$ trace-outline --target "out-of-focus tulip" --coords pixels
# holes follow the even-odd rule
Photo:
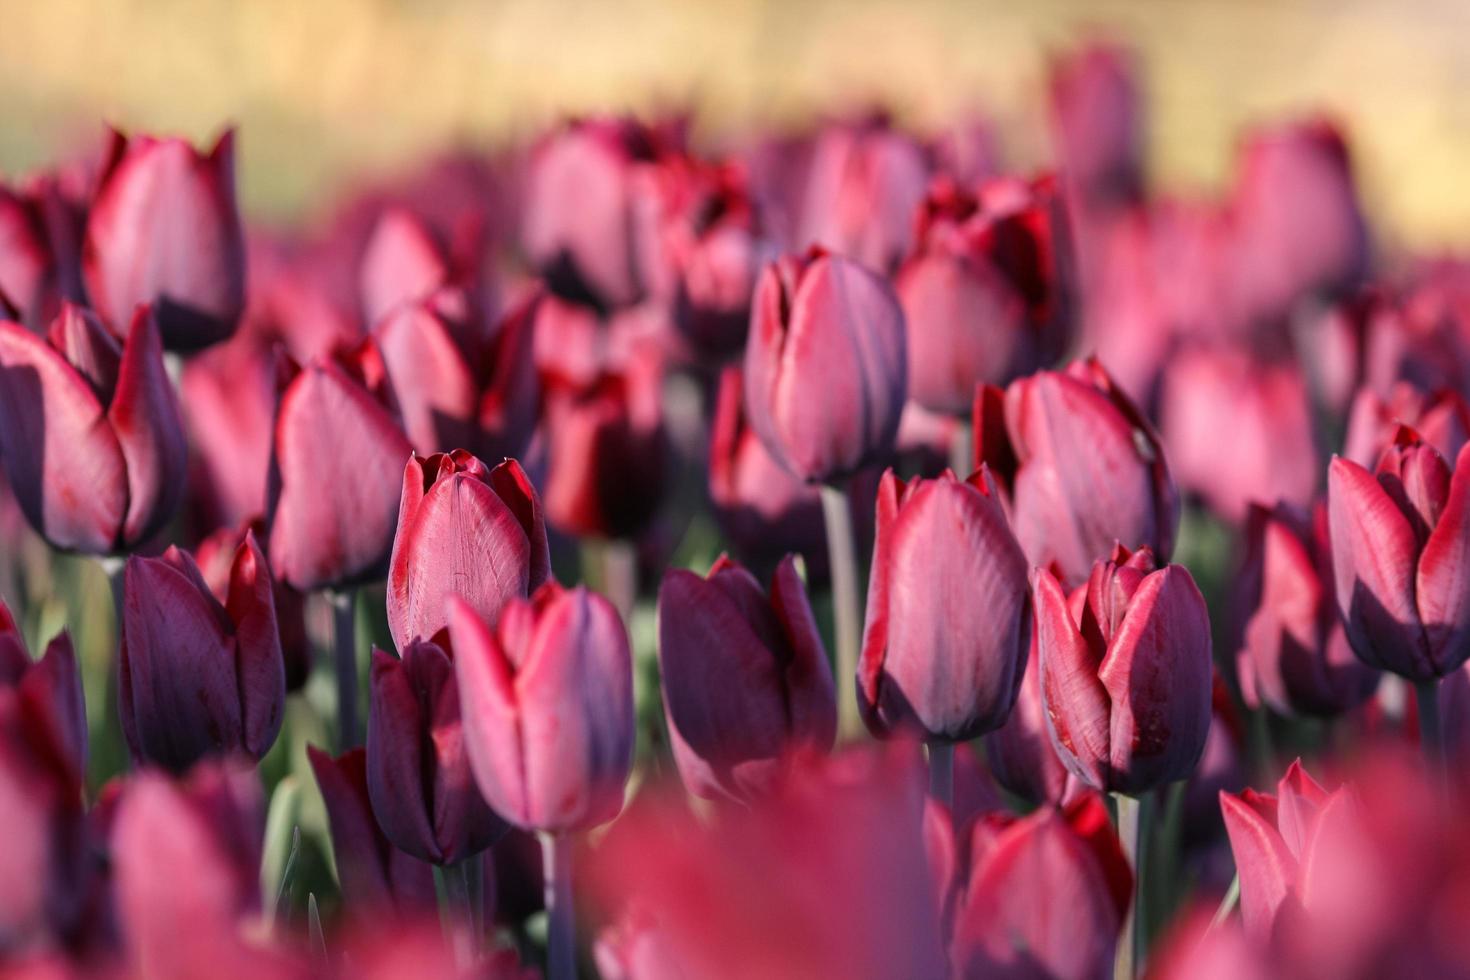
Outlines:
[[[1281,975],[1272,968],[1268,949],[1250,939],[1236,920],[1214,921],[1215,905],[1202,902],[1182,919],[1182,923],[1171,928],[1150,961],[1148,976],[1157,980],[1270,980]]]
[[[399,848],[422,860],[444,866],[472,858],[490,846],[505,830],[505,824],[489,809],[474,782],[465,752],[459,695],[451,653],[432,640],[417,640],[404,646],[401,659],[379,649],[373,650],[370,691],[371,714],[367,745],[367,780],[374,813],[385,835]]]
[[[1009,716],[1022,680],[1032,626],[1025,557],[1010,530],[996,488],[984,468],[962,482],[947,472],[937,480],[900,481],[891,470],[884,474],[878,491],[876,540],[870,578],[866,624],[857,685],[860,711],[874,734],[907,733],[934,743],[959,743],[1000,727]]]
[[[1212,719],[1204,751],[1185,788],[1182,813],[1181,841],[1185,849],[1211,845],[1222,838],[1224,831],[1219,805],[1219,792],[1239,792],[1245,787],[1247,762],[1246,734],[1229,689],[1217,670],[1212,690]],[[1225,879],[1216,883],[1220,889],[1227,887],[1228,871]]]
[[[241,753],[259,760],[273,744],[284,719],[285,676],[268,563],[249,531],[234,553],[227,596],[222,603],[209,589],[192,557],[173,546],[159,558],[130,557],[125,570],[119,674],[119,708],[123,731],[134,759],[181,773],[206,755]]]
[[[402,495],[388,578],[387,619],[397,648],[404,652],[416,639],[432,639],[446,624],[445,599],[452,594],[464,600],[483,618],[493,623],[507,600],[531,596],[550,576],[549,550],[540,502],[528,477],[515,460],[506,460],[493,469],[463,450],[427,457],[412,456],[404,470]]]
[[[179,384],[183,419],[191,441],[191,464],[197,466],[189,497],[189,516],[201,511],[207,526],[236,525],[265,513],[276,398],[276,359],[259,339],[244,332],[184,362]]]
[[[624,786],[631,769],[634,732],[631,661],[626,630],[609,601],[581,587],[566,591],[550,580],[530,600],[514,599],[505,605],[493,630],[465,600],[449,597],[448,617],[464,723],[464,743],[476,781],[493,810],[520,828],[557,833],[586,829],[613,819],[622,808]]]
[[[1453,470],[1443,456],[1411,430],[1403,426],[1372,472],[1342,457],[1333,458],[1329,468],[1328,511],[1337,605],[1353,650],[1364,663],[1422,683],[1435,680],[1457,669],[1470,655],[1470,594],[1464,587],[1470,529],[1470,449],[1461,448]]]
[[[320,358],[297,370],[291,371],[277,403],[268,516],[270,557],[276,576],[301,592],[371,580],[384,574],[392,546],[403,467],[412,449],[390,410],[385,369],[377,346],[370,340],[354,351]]]
[[[958,416],[970,410],[976,383],[1005,384],[1059,358],[1068,341],[1073,269],[1066,221],[1053,178],[1044,177],[1030,183],[1014,179],[994,179],[972,194],[945,180],[935,183],[919,212],[917,248],[895,275],[895,288],[904,311],[908,334],[909,396],[927,409]]]
[[[171,350],[193,351],[228,338],[236,328],[245,303],[245,246],[235,195],[233,130],[225,132],[206,156],[179,138],[125,137],[114,131],[87,222],[82,265],[89,297],[104,320],[118,330],[138,304],[154,305],[164,346]]]
[[[851,261],[814,248],[803,256],[788,255],[766,267],[758,285],[745,361],[746,406],[750,424],[775,459],[806,482],[830,482],[856,471],[891,449],[906,397],[907,362],[903,313],[890,287],[879,277]]]
[[[447,257],[425,223],[407,209],[394,207],[387,210],[380,216],[366,244],[359,269],[359,292],[363,320],[370,327],[376,327],[385,316],[401,305],[421,302],[450,282],[451,272]]]
[[[983,387],[976,392],[974,423],[976,462],[988,464],[997,475],[1011,475],[1011,520],[1030,565],[1056,568],[1067,585],[1083,582],[1097,559],[1109,556],[1116,541],[1147,546],[1162,559],[1171,553],[1179,520],[1180,500],[1159,437],[1138,409],[1117,387],[1099,362],[1076,362],[1063,372],[1041,372],[1013,383],[1001,397],[995,388]]]
[[[1392,443],[1400,425],[1409,426],[1446,458],[1455,458],[1460,449],[1470,438],[1470,404],[1456,391],[1444,388],[1431,393],[1422,391],[1407,381],[1392,386],[1386,397],[1369,388],[1360,389],[1352,401],[1344,443],[1343,456],[1364,467],[1373,467],[1382,454]]]
[[[284,664],[287,692],[298,690],[305,684],[311,669],[313,652],[305,621],[305,597],[282,581],[274,580],[272,593]],[[202,540],[194,551],[194,558],[204,580],[215,597],[223,603],[228,600],[236,553],[248,534],[253,533],[258,541],[264,534],[263,521],[256,520],[234,528],[221,528]]]
[[[532,332],[538,300],[534,295],[507,313],[488,335],[457,320],[469,314],[462,293],[443,292],[396,307],[378,322],[374,332],[411,444],[423,455],[462,447],[489,458],[522,455],[536,423],[538,387],[534,369]]]
[[[658,605],[658,649],[664,704],[675,760],[686,788],[700,797],[742,799],[764,793],[784,773],[791,752],[800,748],[828,751],[835,740],[837,715],[833,680],[816,624],[791,555],[778,565],[768,596],[749,572],[722,556],[705,578],[681,568],[667,572],[660,587]]]
[[[1033,804],[1060,803],[1073,796],[1077,785],[1058,756],[1048,732],[1041,689],[1039,657],[1036,634],[1033,628],[1025,671],[1013,710],[1003,726],[985,735],[985,757],[994,780],[1008,791]]]
[[[0,293],[15,305],[22,323],[40,333],[55,316],[63,299],[75,301],[82,299],[79,268],[81,229],[85,206],[73,198],[64,172],[42,174],[13,187],[0,186]]]
[[[147,307],[138,308],[122,347],[88,311],[66,303],[44,340],[14,323],[0,322],[0,449],[10,486],[29,522],[55,547],[95,554],[127,551],[159,531],[177,509],[185,484],[186,448],[177,402],[163,363],[157,322]]]
[[[1204,600],[1188,571],[1177,564],[1154,570],[1152,554],[1145,548],[1131,555],[1120,547],[1112,560],[1098,561],[1087,584],[1068,597],[1054,575],[1043,567],[1034,571],[1033,586],[1043,697],[1051,739],[1068,770],[1081,781],[1097,790],[1137,795],[1190,775],[1204,750],[1210,724],[1212,662],[1209,619]]]
[[[1100,796],[1086,793],[1064,809],[1046,805],[1023,819],[996,815],[978,820],[970,836],[968,881],[956,911],[950,955],[954,976],[979,978],[1004,977],[1104,978],[1112,975],[1114,953],[1133,887],[1133,878]]]
[[[10,609],[0,600],[0,687],[14,690],[27,724],[34,727],[34,734],[54,748],[51,752],[65,774],[80,787],[86,772],[88,754],[87,725],[80,670],[69,636],[65,631],[51,640],[40,660],[32,662]]]
[[[1311,517],[1284,503],[1271,508],[1252,504],[1246,523],[1246,553],[1239,586],[1238,605],[1244,624],[1236,659],[1242,698],[1252,709],[1265,704],[1280,714],[1336,715],[1369,699],[1378,684],[1378,673],[1355,659],[1342,629],[1333,600],[1325,507],[1317,507]]]
[[[1304,378],[1294,364],[1258,362],[1236,352],[1200,349],[1176,355],[1165,374],[1160,424],[1172,472],[1182,489],[1199,494],[1214,512],[1234,524],[1244,520],[1251,500],[1284,501],[1297,506],[1310,505],[1321,469],[1314,439],[1311,406]]]
[[[1083,199],[1096,203],[1131,200],[1142,193],[1144,145],[1142,98],[1134,60],[1128,51],[1109,44],[1092,43],[1050,66],[1049,93],[1051,122],[1059,158],[1069,180],[1074,182]]]
[[[366,749],[356,748],[335,759],[314,746],[307,746],[307,754],[325,803],[338,878],[350,911],[369,921],[387,913],[406,918],[433,911],[436,901],[432,866],[397,849],[381,831],[371,805],[367,772]]]

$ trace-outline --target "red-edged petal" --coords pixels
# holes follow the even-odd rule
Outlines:
[[[1277,910],[1295,885],[1298,864],[1280,833],[1249,803],[1234,795],[1221,791],[1220,796],[1221,809],[1233,853],[1241,888],[1240,901],[1246,931],[1262,942],[1269,939]]]
[[[1076,625],[1061,587],[1050,571],[1038,569],[1033,573],[1032,582],[1043,702],[1051,740],[1067,769],[1088,785],[1100,790],[1110,790],[1110,704],[1108,691],[1097,677],[1101,652],[1090,648]]]
[[[527,793],[521,715],[515,684],[515,670],[498,637],[468,603],[451,594],[445,605],[463,721],[465,746],[476,782],[492,809],[524,829],[535,829]],[[503,635],[515,621],[534,617],[529,601],[513,600],[502,612],[499,632]]]
[[[796,568],[794,556],[787,555],[778,565],[773,578],[770,596],[771,604],[783,628],[792,657],[784,667],[790,738],[795,742],[822,751],[830,750],[836,739],[837,719],[834,679],[814,616]]]
[[[247,530],[244,538],[236,549],[231,566],[225,609],[234,626],[244,749],[257,759],[262,758],[274,743],[283,722],[286,688],[285,667],[274,600],[275,590],[268,564],[251,530]]]
[[[427,454],[475,444],[480,394],[473,371],[442,318],[426,304],[416,303],[392,309],[373,331],[383,356],[409,439],[418,453]]]
[[[161,339],[155,318],[148,308],[140,307],[134,314],[123,350],[116,391],[106,414],[126,463],[129,494],[128,510],[119,544],[126,547],[146,540],[171,519],[183,496],[187,464],[187,448],[174,389],[163,364]]]
[[[1458,668],[1470,654],[1470,447],[1460,449],[1449,485],[1445,504],[1419,558],[1415,582],[1419,617],[1423,624],[1429,659],[1437,675],[1444,676]]]
[[[379,218],[365,248],[359,271],[360,297],[364,321],[375,328],[388,313],[403,304],[423,299],[448,281],[449,267],[441,247],[421,220],[404,208],[390,208]]]

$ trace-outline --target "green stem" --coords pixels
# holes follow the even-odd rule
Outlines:
[[[1141,963],[1143,940],[1145,861],[1144,807],[1146,796],[1136,798],[1119,793],[1114,793],[1117,815],[1117,830],[1124,853],[1134,872],[1134,887],[1115,956],[1114,980],[1135,980]]]
[[[1238,872],[1234,877],[1225,895],[1222,899],[1210,923],[1209,930],[1213,930],[1222,926],[1229,917],[1238,903],[1240,892],[1240,878]]]
[[[953,806],[954,745],[935,743],[928,746],[928,756],[930,780],[930,796],[948,808]]]
[[[857,711],[856,676],[862,609],[859,593],[856,550],[849,502],[845,492],[837,487],[823,486],[821,491],[828,548],[834,612],[835,667],[839,720],[839,735],[850,737],[858,733],[860,722]]]
[[[346,751],[360,743],[357,719],[358,679],[356,648],[355,589],[349,588],[343,591],[328,593],[328,599],[333,611],[334,660],[337,684],[339,752]]]
[[[539,834],[543,858],[544,902],[547,914],[547,980],[575,980],[576,976],[574,912],[572,894],[572,842],[568,837],[544,832]]]
[[[457,962],[464,967],[473,962],[477,938],[473,930],[473,917],[470,884],[466,871],[468,865],[475,862],[476,857],[458,864],[445,866],[440,869],[443,888],[443,907],[441,918],[454,950]]]
[[[957,478],[964,480],[976,468],[972,455],[972,431],[968,420],[956,420],[956,425],[949,447],[949,466]]]

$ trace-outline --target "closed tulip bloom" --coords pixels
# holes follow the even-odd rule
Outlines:
[[[970,408],[976,382],[1003,384],[1058,359],[1068,342],[1072,266],[1066,221],[1053,178],[1046,177],[1030,183],[1012,179],[993,180],[972,193],[946,181],[936,182],[919,212],[917,247],[895,275],[895,287],[904,311],[908,332],[909,395],[927,410],[963,416]]]
[[[1408,382],[1398,382],[1390,389],[1386,397],[1371,388],[1362,388],[1353,399],[1349,412],[1342,456],[1364,467],[1373,467],[1386,448],[1391,445],[1400,425],[1408,425],[1446,458],[1454,458],[1465,443],[1470,440],[1470,405],[1459,392],[1446,388],[1427,392]]]
[[[62,299],[77,301],[83,296],[79,280],[81,205],[71,194],[63,173],[44,173],[12,187],[0,186],[0,293],[15,305],[21,323],[40,333],[58,312]]]
[[[1245,617],[1237,659],[1237,671],[1243,699],[1252,709],[1264,705],[1283,715],[1336,715],[1367,701],[1377,687],[1379,675],[1354,657],[1339,620],[1333,596],[1325,508],[1319,507],[1311,517],[1283,503],[1271,509],[1253,504],[1246,523],[1246,558],[1240,576],[1240,607]]]
[[[370,689],[371,714],[367,745],[367,782],[373,810],[385,835],[399,848],[424,861],[443,866],[456,864],[482,852],[504,833],[506,825],[489,809],[475,784],[465,752],[459,695],[451,653],[434,641],[421,640],[406,645],[400,658],[378,649],[373,650]]]
[[[1077,783],[1067,770],[1052,743],[1047,727],[1045,703],[1042,698],[1038,647],[1034,628],[1024,675],[1012,713],[1001,727],[987,734],[984,739],[985,757],[994,780],[1011,793],[1032,804],[1061,803],[1075,794]]]
[[[868,728],[875,734],[908,733],[932,743],[959,743],[1000,727],[1009,716],[1021,683],[1032,626],[1025,557],[1010,530],[995,486],[983,469],[962,482],[948,472],[936,480],[900,481],[890,469],[882,478],[878,492],[876,540],[870,578],[866,624],[858,673],[859,706]]]
[[[138,303],[154,304],[165,348],[189,352],[228,338],[235,330],[245,303],[245,251],[234,181],[234,133],[227,130],[206,156],[178,138],[126,137],[114,131],[88,218],[82,265],[89,297],[104,320],[115,327],[125,323]]]
[[[313,651],[305,620],[305,596],[279,580],[274,580],[272,593],[284,664],[286,688],[288,692],[299,690],[305,685],[312,667]],[[257,541],[264,533],[263,521],[258,519],[237,527],[220,528],[202,540],[194,550],[194,558],[206,583],[216,598],[223,602],[228,600],[236,552],[248,533],[255,534]]]
[[[1136,63],[1128,51],[1108,44],[1091,43],[1050,66],[1048,90],[1052,130],[1062,168],[1084,198],[1094,203],[1131,200],[1141,195],[1144,182],[1144,110]]]
[[[516,599],[506,605],[493,629],[465,601],[450,597],[448,618],[461,701],[466,748],[477,783],[493,810],[521,829],[558,833],[587,829],[613,819],[622,808],[624,785],[631,771],[634,730],[631,658],[625,629],[611,602],[581,587],[566,591],[550,580],[530,600]]]
[[[400,305],[422,301],[450,282],[451,268],[447,255],[426,224],[411,211],[404,208],[389,208],[378,218],[367,241],[359,268],[359,298],[363,320],[369,327],[376,327],[385,316]]]
[[[285,676],[268,565],[251,532],[235,551],[227,597],[223,603],[211,593],[192,557],[173,546],[159,558],[130,557],[125,570],[119,673],[119,709],[123,732],[134,759],[181,773],[204,756],[240,753],[259,760],[274,743],[284,718]]]
[[[762,794],[782,773],[791,752],[800,748],[828,751],[835,740],[837,713],[832,675],[816,624],[792,556],[779,563],[768,595],[750,573],[722,555],[705,578],[684,569],[669,570],[660,586],[658,606],[658,648],[664,703],[675,760],[686,788],[700,797],[744,799]]]
[[[368,581],[382,576],[392,549],[403,467],[412,450],[389,407],[385,370],[377,347],[369,340],[356,350],[318,358],[297,371],[289,366],[276,411],[268,517],[271,564],[277,576],[301,592]]]
[[[261,339],[244,330],[232,339],[185,360],[178,383],[182,412],[191,447],[190,511],[203,510],[210,524],[236,525],[265,513],[277,392],[276,355]]]
[[[696,166],[686,181],[690,186],[666,235],[670,260],[678,271],[673,300],[673,323],[699,360],[716,364],[741,354],[750,323],[750,306],[766,250],[755,206],[742,171],[732,166]]]
[[[890,287],[880,278],[854,262],[814,248],[803,256],[788,255],[765,268],[757,289],[745,362],[746,405],[750,423],[770,452],[785,468],[807,482],[831,482],[852,473],[891,450],[906,397],[907,361],[903,314]]]
[[[1463,586],[1470,540],[1470,453],[1462,447],[1453,469],[1443,456],[1409,428],[1401,428],[1395,442],[1384,452],[1374,473],[1339,456],[1329,466],[1328,506],[1336,600],[1351,647],[1363,662],[1418,682],[1428,682],[1450,674],[1470,657],[1470,595]]]
[[[387,619],[396,646],[402,652],[417,639],[431,639],[446,626],[445,598],[453,593],[463,599],[483,618],[492,623],[509,599],[530,597],[550,576],[550,557],[541,504],[528,477],[515,460],[505,460],[493,469],[463,450],[422,458],[414,454],[405,466],[398,524],[390,563],[387,596]]]
[[[1101,791],[1137,795],[1190,775],[1203,752],[1210,727],[1212,662],[1209,618],[1203,598],[1186,568],[1174,564],[1155,570],[1151,553],[1145,548],[1131,555],[1121,548],[1112,560],[1098,561],[1086,586],[1067,596],[1051,571],[1037,568],[1033,578],[1043,697],[1052,741],[1068,770],[1085,784]]]
[[[185,483],[186,447],[177,402],[163,363],[157,323],[146,306],[134,312],[126,341],[120,346],[91,313],[67,303],[44,339],[13,323],[0,321],[0,453],[13,494],[32,526],[55,547],[92,554],[126,552],[161,529],[177,510]]]
[[[1084,581],[1097,559],[1107,557],[1117,541],[1147,544],[1160,558],[1171,554],[1179,519],[1180,501],[1158,434],[1097,361],[1074,362],[1066,371],[1041,372],[1013,383],[999,399],[993,389],[977,391],[975,407],[976,458],[1000,474],[1011,473],[1011,522],[1031,566],[1055,567],[1067,585]]]
[[[1041,976],[1071,980],[1101,980],[1112,975],[1114,952],[1135,882],[1110,822],[1105,804],[1096,794],[1085,794],[1064,809],[1045,805],[1022,819],[995,814],[978,820],[970,836],[968,881],[957,907],[949,953],[955,976],[969,978],[1028,978]]]
[[[80,788],[85,775],[88,755],[87,724],[80,669],[69,635],[65,631],[52,638],[40,660],[32,661],[9,608],[0,600],[0,687],[14,690],[21,709],[38,736],[54,748],[53,754],[66,775]]]

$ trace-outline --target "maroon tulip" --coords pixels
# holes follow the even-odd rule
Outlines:
[[[453,596],[448,600],[448,616],[465,729],[465,746],[476,781],[492,808],[519,828],[556,833],[586,829],[611,820],[622,809],[623,787],[631,770],[634,729],[631,663],[627,635],[615,609],[607,600],[581,587],[566,591],[550,580],[529,600],[513,599],[504,608],[493,630],[468,603]]]
[[[449,261],[443,249],[425,223],[412,212],[403,208],[388,208],[378,219],[367,242],[359,268],[359,290],[363,321],[373,329],[393,310],[403,305],[424,301],[450,281],[451,271]]]
[[[1053,745],[1047,727],[1045,703],[1042,696],[1038,647],[1036,633],[1033,628],[1025,671],[1013,710],[1004,725],[984,736],[985,757],[994,780],[1011,793],[1032,804],[1061,803],[1075,795],[1078,783],[1071,777]]]
[[[1154,571],[1152,555],[1146,547],[1131,555],[1119,548],[1113,559],[1096,563],[1088,583],[1067,596],[1051,571],[1037,568],[1033,578],[1043,698],[1052,741],[1068,770],[1081,781],[1097,790],[1137,795],[1190,775],[1202,754],[1210,727],[1212,661],[1209,618],[1203,598],[1186,568],[1175,564]]]
[[[1050,66],[1049,96],[1052,127],[1061,165],[1084,199],[1099,203],[1137,198],[1143,190],[1144,131],[1142,98],[1133,57],[1126,50],[1095,42]]]
[[[473,316],[462,293],[451,291],[431,294],[426,300],[401,303],[378,322],[374,332],[410,439],[417,452],[428,454],[466,446],[488,458],[522,455],[537,421],[538,389],[533,363],[532,329],[539,299],[534,295],[507,313],[489,336],[482,336],[462,319]]]
[[[88,755],[87,724],[80,671],[69,635],[63,632],[51,639],[40,661],[32,661],[9,608],[0,600],[0,689],[14,690],[21,714],[35,736],[47,744],[62,772],[80,788],[86,772]]]
[[[365,748],[356,748],[334,759],[325,752],[309,744],[306,751],[326,807],[337,874],[350,911],[371,922],[379,916],[390,913],[405,919],[430,912],[436,904],[432,866],[397,849],[381,831],[371,808]]]
[[[171,350],[195,351],[229,337],[235,330],[245,303],[245,247],[234,187],[234,133],[230,129],[205,156],[181,139],[127,138],[114,131],[88,218],[82,264],[88,293],[103,320],[115,326],[124,323],[138,304],[154,304],[164,345]]]
[[[765,251],[755,207],[742,172],[732,166],[692,166],[681,206],[665,234],[670,260],[678,271],[672,310],[674,324],[700,360],[718,364],[741,354],[749,327],[751,302]]]
[[[958,743],[999,728],[1010,714],[1022,677],[1032,624],[1024,555],[1010,530],[995,487],[984,468],[962,482],[948,472],[936,480],[915,479],[906,484],[889,471],[884,474],[878,491],[876,539],[867,602],[867,620],[858,672],[858,699],[864,721],[874,734],[910,733],[933,743]]]
[[[243,330],[236,337],[184,361],[180,381],[181,406],[192,449],[191,463],[197,467],[191,487],[190,508],[204,511],[206,526],[237,525],[265,513],[277,392],[276,356],[260,339]]]
[[[80,210],[84,207],[72,199],[63,174],[43,174],[14,187],[0,186],[0,294],[16,306],[20,321],[39,333],[58,314],[62,299],[77,300],[82,296],[79,277]]]
[[[387,618],[396,647],[403,652],[416,640],[433,638],[446,624],[445,598],[453,593],[467,602],[480,616],[493,623],[508,600],[529,597],[550,577],[550,558],[540,502],[528,477],[515,460],[506,460],[490,471],[483,462],[463,450],[427,457],[411,456],[404,471],[402,497],[390,564],[387,599]]]
[[[125,570],[119,674],[119,708],[123,732],[135,761],[157,764],[180,774],[206,755],[240,753],[259,760],[274,743],[284,717],[285,677],[268,564],[250,532],[235,552],[227,597],[223,603],[210,591],[191,556],[173,546],[159,558],[130,557]]]
[[[1096,360],[1074,363],[1064,372],[1041,372],[1013,383],[1001,397],[995,388],[982,388],[976,395],[974,422],[976,462],[985,462],[998,474],[1012,474],[1012,525],[1031,566],[1054,567],[1067,584],[1084,581],[1096,559],[1108,556],[1117,541],[1146,543],[1158,556],[1170,555],[1178,525],[1180,502],[1160,440],[1149,423]]]
[[[305,620],[305,597],[282,581],[274,580],[272,593],[284,664],[286,691],[296,691],[305,685],[311,670],[313,651]],[[254,534],[257,541],[264,535],[263,521],[255,520],[238,527],[221,528],[202,540],[194,551],[194,557],[203,578],[213,595],[223,604],[228,599],[236,553],[248,534]]]
[[[969,843],[968,882],[956,911],[950,955],[954,976],[997,978],[1105,978],[1112,975],[1114,953],[1133,887],[1133,878],[1100,796],[1086,793],[1064,809],[1046,806],[1021,819],[994,814],[976,822]]]
[[[1339,620],[1332,594],[1325,508],[1317,507],[1311,519],[1284,503],[1270,509],[1252,504],[1246,524],[1246,557],[1241,575],[1239,605],[1244,625],[1236,660],[1242,698],[1253,709],[1263,704],[1284,715],[1336,715],[1367,701],[1378,685],[1378,674],[1354,658]]]
[[[908,330],[909,395],[927,410],[962,416],[970,409],[976,382],[1003,384],[1056,360],[1067,346],[1072,272],[1067,227],[1053,179],[1046,176],[1030,184],[1014,179],[993,180],[972,194],[947,181],[937,181],[920,209],[917,246],[894,277]]]
[[[412,450],[389,408],[384,367],[377,347],[370,339],[355,351],[316,359],[300,370],[288,365],[289,379],[281,392],[276,415],[269,500],[270,554],[276,576],[301,592],[381,578],[391,551],[402,469]]]
[[[482,852],[506,831],[505,824],[489,809],[474,782],[465,750],[460,713],[460,700],[451,653],[434,641],[422,640],[405,645],[401,659],[377,648],[373,649],[370,692],[371,717],[367,745],[367,780],[374,813],[385,835],[400,849],[422,860],[442,866],[457,864]]]
[[[1328,508],[1337,603],[1351,647],[1363,662],[1419,682],[1433,681],[1452,672],[1470,657],[1470,596],[1463,587],[1470,534],[1470,451],[1462,447],[1453,470],[1443,456],[1412,430],[1402,426],[1393,444],[1385,451],[1374,472],[1338,456],[1329,466]]]
[[[171,518],[181,499],[185,479],[186,447],[176,399],[163,364],[158,325],[146,306],[135,313],[122,348],[89,312],[66,303],[44,340],[14,323],[0,322],[0,452],[13,493],[30,523],[55,547],[97,554],[125,551],[150,538]]]
[[[1454,458],[1465,443],[1470,440],[1470,405],[1461,394],[1451,389],[1441,389],[1428,394],[1407,381],[1394,384],[1385,397],[1370,388],[1362,388],[1353,399],[1349,413],[1343,453],[1346,458],[1364,467],[1372,467],[1392,443],[1400,425],[1408,425],[1446,458]]]
[[[785,770],[792,750],[829,751],[835,741],[837,718],[833,677],[793,556],[787,556],[777,567],[768,596],[750,573],[722,555],[704,578],[682,568],[667,572],[660,587],[658,605],[658,650],[665,710],[674,757],[685,786],[699,797],[743,799],[764,794]]]
[[[814,248],[803,256],[789,255],[765,268],[757,290],[745,362],[746,406],[751,425],[771,453],[786,469],[808,482],[832,482],[876,460],[892,448],[906,395],[907,364],[903,314],[889,286],[879,277],[851,261]]]

